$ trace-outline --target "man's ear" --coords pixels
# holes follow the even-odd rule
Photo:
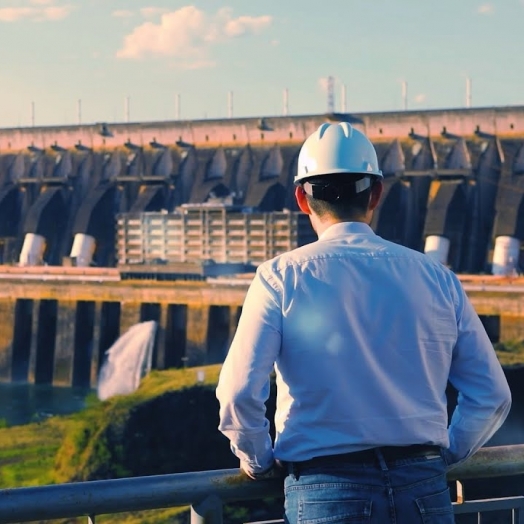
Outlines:
[[[383,184],[381,180],[377,180],[372,186],[370,200],[368,208],[372,211],[378,206],[383,190]]]
[[[306,194],[302,186],[297,186],[295,189],[295,195],[297,203],[301,211],[306,214],[311,215],[311,211],[308,203]]]

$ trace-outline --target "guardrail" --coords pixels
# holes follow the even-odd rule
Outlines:
[[[5,524],[86,516],[88,524],[94,524],[96,515],[102,515],[133,511],[160,509],[179,506],[191,506],[191,524],[222,524],[222,504],[231,502],[283,496],[282,481],[277,479],[252,481],[236,469],[222,470],[117,479],[0,490],[0,523]],[[448,481],[518,475],[524,473],[524,445],[483,448],[466,462],[449,472]],[[524,509],[524,497],[481,501],[471,501],[455,504],[456,513],[464,513],[505,509]],[[513,522],[524,523],[524,512],[519,511],[523,516]]]

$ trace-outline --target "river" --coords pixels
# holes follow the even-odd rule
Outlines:
[[[19,425],[44,419],[54,415],[64,415],[80,411],[86,406],[86,397],[91,393],[95,393],[95,390],[28,384],[23,384],[0,384],[0,422],[4,421],[9,426]]]

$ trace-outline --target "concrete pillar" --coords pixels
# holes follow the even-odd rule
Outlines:
[[[53,386],[71,386],[73,382],[74,349],[75,343],[76,301],[61,301],[58,303],[57,320],[57,331],[53,375]]]
[[[207,363],[206,357],[207,351],[207,337],[209,317],[209,306],[188,306],[187,311],[187,334],[185,362],[189,366],[195,366]]]
[[[500,315],[500,331],[499,338],[500,342],[524,340],[524,319],[522,316],[506,315]]]
[[[99,326],[98,357],[97,367],[96,370],[92,368],[92,376],[97,380],[92,380],[93,385],[97,383],[99,370],[104,360],[106,352],[120,336],[120,324],[121,304],[118,302],[105,302],[101,304],[101,311],[99,319],[100,328]]]
[[[158,303],[142,303],[140,307],[140,322],[154,321],[157,322],[157,330],[155,334],[155,338],[154,342],[152,360],[152,368],[156,368],[156,363],[157,359],[158,349],[159,331],[162,331],[162,329],[158,329],[161,322],[161,305]]]
[[[229,345],[230,345],[236,332],[236,331],[242,310],[242,306],[230,306],[230,313],[229,317],[230,321],[229,326]]]
[[[0,317],[2,320],[0,323],[0,382],[11,382],[12,362],[12,353],[13,337],[15,318],[15,300],[13,299],[0,301]]]
[[[99,350],[102,333],[102,302],[96,302],[94,306],[94,319],[91,356],[90,369],[90,376],[89,383],[92,388],[96,388],[98,377],[98,372],[101,364],[100,357],[100,352]]]
[[[29,381],[38,384],[52,384],[53,380],[53,367],[55,355],[57,328],[57,318],[58,302],[55,300],[36,300],[33,309],[33,322],[29,374]]]
[[[450,241],[445,237],[437,235],[429,235],[426,239],[424,250],[424,253],[431,258],[445,265],[447,264],[448,260],[449,251],[450,245]]]
[[[31,338],[30,349],[29,362],[28,381],[31,383],[36,383],[35,379],[37,362],[38,334],[39,316],[41,300],[34,300],[33,303],[32,326],[31,331]]]
[[[141,321],[141,304],[137,303],[127,302],[121,302],[120,327],[120,336],[124,334],[127,331],[134,325]]]
[[[160,304],[160,311],[156,335],[155,346],[156,351],[153,357],[153,369],[166,369],[166,347],[168,323],[169,304]]]
[[[70,256],[75,261],[75,265],[83,267],[90,266],[96,246],[94,237],[85,234],[77,233],[74,238]]]
[[[518,265],[520,253],[520,241],[516,238],[508,236],[500,236],[496,238],[492,264],[492,274],[504,276],[505,275],[512,275],[516,273]]]
[[[19,259],[19,266],[34,266],[43,264],[43,257],[46,246],[46,240],[43,236],[32,233],[26,233]]]

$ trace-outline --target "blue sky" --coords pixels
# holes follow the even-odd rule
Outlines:
[[[407,82],[408,109],[465,107],[466,78],[471,78],[472,106],[524,104],[524,0],[425,0],[231,0],[225,3],[217,0],[185,1],[165,0],[0,0],[0,127],[30,126],[33,102],[35,125],[76,124],[79,120],[79,99],[82,123],[126,121],[126,106],[131,121],[171,120],[177,116],[177,94],[180,98],[179,112],[182,119],[223,118],[228,115],[228,92],[233,91],[233,116],[267,116],[283,114],[284,89],[288,89],[288,114],[313,114],[327,111],[326,77],[334,77],[335,109],[341,110],[341,92],[345,85],[348,112],[400,110],[403,106],[402,81]]]

